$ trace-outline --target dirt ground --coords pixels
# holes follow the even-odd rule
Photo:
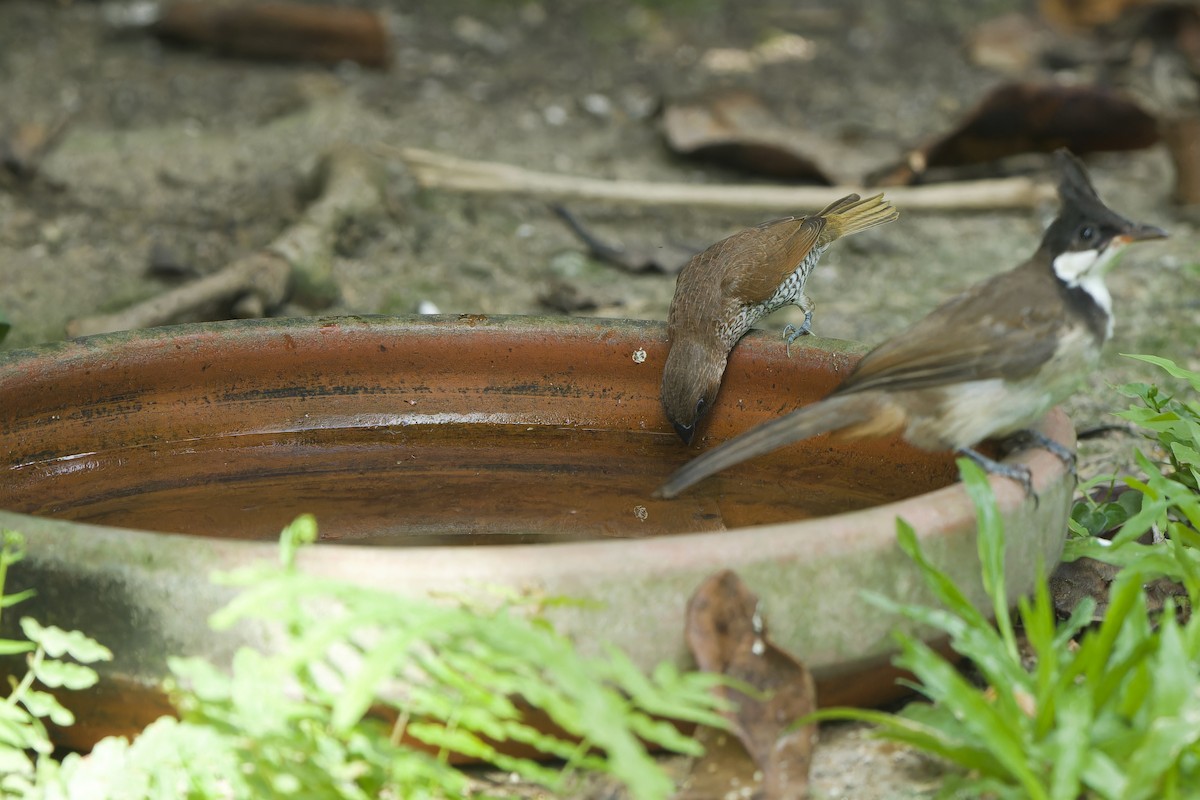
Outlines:
[[[267,242],[303,210],[305,179],[322,153],[340,141],[374,148],[388,193],[385,211],[340,234],[333,272],[339,296],[319,313],[413,313],[428,302],[444,313],[524,314],[552,312],[544,298],[564,289],[595,302],[586,315],[664,319],[675,281],[670,275],[629,275],[590,259],[543,199],[419,190],[403,164],[378,146],[412,146],[536,169],[595,177],[717,184],[747,177],[673,158],[664,148],[655,113],[662,101],[721,85],[751,86],[787,122],[826,142],[835,173],[854,176],[893,160],[909,145],[944,130],[1004,75],[971,64],[964,56],[964,38],[980,21],[1033,3],[737,0],[626,0],[367,2],[387,12],[396,55],[387,71],[232,59],[165,45],[142,33],[111,30],[108,3],[0,0],[0,125],[53,121],[74,108],[71,126],[32,184],[0,186],[0,312],[12,323],[7,349],[64,338],[67,321],[150,297],[172,284],[146,272],[152,262],[206,274]],[[1053,206],[1020,211],[940,213],[901,210],[900,222],[841,243],[827,254],[808,286],[818,306],[813,328],[819,335],[875,343],[914,320],[958,288],[1017,263],[1033,251]],[[1068,408],[1080,429],[1104,423],[1124,404],[1111,384],[1159,378],[1150,366],[1120,358],[1118,353],[1155,353],[1200,369],[1200,226],[1170,202],[1172,171],[1166,150],[1159,146],[1136,153],[1098,155],[1089,161],[1099,191],[1119,212],[1169,229],[1169,241],[1131,249],[1110,280],[1118,320],[1106,363]],[[937,790],[924,768],[904,769],[913,756],[872,744],[853,732],[818,751],[816,797],[892,798],[930,796]],[[704,246],[750,223],[812,209],[738,212],[575,203],[572,208],[605,236],[617,241]],[[729,72],[735,56],[787,33],[806,43],[781,60],[749,60],[749,71]],[[1130,440],[1084,444],[1082,475],[1113,468]],[[789,309],[768,320],[772,328],[801,319]],[[1086,66],[1058,77],[1087,81]],[[317,313],[295,303],[281,314]]]

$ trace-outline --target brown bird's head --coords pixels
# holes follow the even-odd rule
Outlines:
[[[721,383],[728,352],[692,338],[681,338],[673,343],[665,362],[661,391],[661,401],[666,415],[685,444],[691,444],[700,417],[714,404]]]

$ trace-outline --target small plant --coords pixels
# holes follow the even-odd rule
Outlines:
[[[1134,453],[1137,465],[1147,478],[1124,477],[1123,482],[1130,489],[1100,503],[1090,497],[1089,489],[1098,484],[1116,482],[1107,476],[1084,486],[1084,497],[1073,508],[1070,526],[1073,537],[1067,541],[1064,557],[1069,560],[1086,556],[1123,566],[1139,565],[1139,569],[1181,581],[1200,572],[1200,430],[1200,373],[1185,370],[1168,360],[1152,356],[1129,356],[1158,366],[1172,376],[1185,381],[1196,394],[1194,399],[1180,399],[1166,394],[1153,385],[1134,383],[1120,388],[1123,393],[1141,402],[1118,415],[1146,429],[1167,457],[1164,465],[1155,464],[1139,450]],[[1110,540],[1098,537],[1104,532],[1117,530]],[[1140,541],[1149,533],[1151,542]]]
[[[62,630],[53,626],[42,626],[30,617],[24,617],[19,621],[26,640],[0,639],[0,655],[11,656],[26,653],[26,671],[22,676],[9,676],[10,692],[0,704],[0,797],[31,795],[40,761],[52,752],[53,747],[43,720],[48,719],[61,727],[74,724],[74,715],[50,693],[34,687],[38,684],[46,688],[76,690],[89,688],[97,682],[97,673],[85,664],[113,658],[110,651],[79,632]],[[3,591],[9,568],[24,557],[23,537],[13,531],[3,530],[0,534],[0,613],[32,595],[32,590],[4,596]]]
[[[1194,399],[1181,399],[1163,394],[1157,386],[1140,383],[1128,384],[1122,388],[1122,392],[1141,401],[1142,406],[1134,406],[1118,415],[1150,432],[1167,454],[1170,464],[1170,472],[1175,478],[1194,491],[1200,491],[1200,373],[1183,369],[1170,360],[1150,355],[1131,355],[1127,357],[1157,365],[1170,375],[1187,383],[1195,394]]]
[[[297,549],[316,538],[316,522],[306,515],[286,528],[281,538],[281,564],[247,568],[220,578],[244,590],[210,621],[219,630],[249,619],[274,623],[282,637],[270,655],[244,647],[235,655],[231,675],[200,659],[171,659],[171,691],[180,719],[163,718],[148,726],[132,743],[120,738],[103,739],[86,758],[69,754],[60,764],[39,751],[36,784],[21,784],[22,797],[55,798],[411,798],[415,800],[475,796],[468,777],[449,762],[451,753],[477,758],[556,791],[567,789],[574,773],[604,771],[623,783],[634,798],[666,798],[674,791],[670,780],[647,752],[644,741],[681,753],[699,753],[699,745],[659,717],[723,726],[712,687],[718,678],[662,666],[648,677],[615,649],[600,659],[586,659],[538,613],[548,603],[507,596],[489,606],[411,599],[304,574],[294,566]],[[521,744],[558,760],[557,765],[505,755],[496,746],[504,742]],[[544,733],[528,721],[515,696],[542,712],[565,734]],[[388,724],[369,711],[390,709],[396,721]]]
[[[995,623],[968,601],[962,591],[926,559],[910,526],[898,521],[899,545],[914,559],[943,608],[901,605],[875,594],[869,599],[877,605],[947,634],[952,648],[975,665],[987,685],[980,689],[960,674],[956,667],[913,636],[897,635],[901,653],[894,663],[916,675],[914,686],[931,704],[910,703],[899,715],[845,708],[822,711],[809,719],[857,719],[877,724],[881,736],[913,745],[962,768],[947,781],[944,796],[1073,800],[1080,797],[1126,799],[1194,797],[1200,782],[1200,614],[1180,624],[1170,603],[1154,626],[1148,618],[1142,586],[1154,569],[1170,560],[1183,579],[1193,606],[1200,597],[1200,574],[1186,545],[1172,540],[1152,566],[1147,560],[1122,571],[1111,587],[1108,611],[1099,626],[1084,630],[1095,604],[1085,600],[1064,623],[1057,624],[1046,581],[1039,579],[1034,597],[1020,600],[1017,614],[1036,663],[1030,671],[1023,664],[1004,589],[1004,532],[986,476],[972,462],[958,462],[965,485],[977,507],[980,559]]]

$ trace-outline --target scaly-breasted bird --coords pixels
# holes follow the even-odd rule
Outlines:
[[[699,418],[715,401],[731,349],[758,319],[786,305],[796,304],[806,313],[802,327],[785,329],[787,345],[810,328],[814,305],[803,289],[807,278],[825,250],[837,239],[896,219],[899,213],[879,195],[863,200],[851,193],[811,216],[780,219],[733,234],[692,258],[679,274],[668,318],[669,350],[662,379],[661,400],[667,416],[686,445],[691,443]]]
[[[928,451],[953,450],[972,458],[987,470],[1017,480],[1030,492],[1028,469],[996,463],[971,448],[980,441],[1021,432],[1069,395],[1099,361],[1101,349],[1113,330],[1111,298],[1103,279],[1115,256],[1129,242],[1166,237],[1162,229],[1130,222],[1107,208],[1097,195],[1080,161],[1063,149],[1055,155],[1061,175],[1059,189],[1061,208],[1033,256],[1015,269],[983,281],[943,304],[914,326],[870,351],[831,396],[749,431],[684,465],[655,494],[672,498],[695,483],[723,469],[791,443],[831,431],[848,438],[885,436],[900,432],[909,443]],[[1073,457],[1064,447],[1035,434],[1033,440],[1067,461]]]

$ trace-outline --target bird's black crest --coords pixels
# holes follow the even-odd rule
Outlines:
[[[1060,173],[1060,177],[1058,189],[1061,200],[1066,204],[1085,206],[1096,204],[1103,205],[1081,160],[1064,147],[1055,152],[1055,161]]]

